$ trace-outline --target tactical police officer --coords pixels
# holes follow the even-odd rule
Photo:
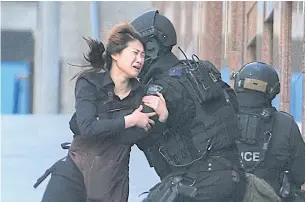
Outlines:
[[[165,96],[169,115],[166,125],[167,129],[161,134],[152,134],[137,143],[138,147],[143,151],[149,162],[150,166],[154,168],[162,181],[151,189],[146,200],[154,202],[191,201],[217,202],[222,201],[241,201],[244,188],[244,176],[241,170],[235,138],[241,134],[238,124],[238,118],[235,112],[238,108],[235,92],[226,83],[222,81],[220,73],[211,62],[199,60],[194,54],[191,60],[180,60],[171,52],[172,48],[177,42],[176,34],[173,24],[164,16],[157,11],[148,11],[137,18],[131,23],[140,34],[145,43],[146,48],[145,52],[146,60],[140,78],[143,83],[148,84],[147,94],[154,94],[159,91]]]
[[[299,190],[305,181],[305,145],[301,135],[297,124],[292,116],[287,113],[278,111],[273,107],[271,102],[280,91],[280,85],[277,73],[270,65],[260,62],[253,62],[243,66],[239,72],[232,74],[235,81],[234,86],[240,106],[239,117],[242,129],[242,135],[237,143],[242,160],[246,172],[254,174],[259,178],[264,179],[274,190],[277,195],[290,201],[292,197],[297,195],[291,191],[295,189]]]

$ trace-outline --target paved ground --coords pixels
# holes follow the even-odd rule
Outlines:
[[[32,187],[38,177],[57,160],[66,155],[66,151],[61,149],[60,143],[71,140],[72,135],[69,130],[68,125],[69,115],[51,116],[36,115],[28,116],[19,115],[21,116],[2,116],[1,127],[1,190],[2,202],[39,202],[49,179],[48,177],[36,190]],[[158,178],[152,169],[150,169],[144,155],[135,147],[133,147],[131,156],[130,171],[130,202],[140,202],[139,194],[147,190],[158,182]]]
[[[34,115],[30,116],[18,115],[20,116],[2,116],[1,126],[1,182],[2,202],[39,202],[49,178],[47,178],[36,190],[32,187],[38,177],[57,160],[65,156],[67,151],[61,149],[60,143],[71,140],[72,135],[68,127],[69,115],[51,116]],[[130,202],[139,202],[141,198],[138,197],[139,194],[147,190],[158,182],[158,178],[155,174],[152,169],[150,169],[144,156],[136,147],[133,147],[131,156],[130,171]]]

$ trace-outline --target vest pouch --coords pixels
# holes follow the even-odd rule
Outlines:
[[[190,81],[192,86],[200,97],[202,102],[208,102],[206,101],[217,99],[222,93],[220,85],[218,83],[216,78],[213,73],[206,68],[200,65],[199,63],[199,67],[193,70],[191,70],[187,71],[187,77],[189,81]]]
[[[166,137],[166,140],[164,140],[160,143],[159,152],[168,163],[173,166],[186,166],[185,164],[192,162],[192,156],[190,152],[184,143],[181,138],[181,134],[175,132],[175,134],[171,133],[167,135],[170,137]]]
[[[193,135],[192,140],[193,144],[199,153],[205,151],[209,146],[207,142],[210,138],[211,142],[211,147],[215,149],[221,149],[226,147],[234,143],[234,138],[232,138],[232,135],[239,134],[237,122],[237,117],[233,110],[230,106],[223,106],[216,111],[209,115],[202,113],[195,118],[194,122],[195,123],[192,127],[192,131]]]
[[[242,129],[242,136],[240,141],[247,144],[252,144],[250,145],[256,144],[259,127],[257,127],[260,122],[260,117],[255,115],[241,114],[239,115],[238,115],[240,122],[241,127]]]

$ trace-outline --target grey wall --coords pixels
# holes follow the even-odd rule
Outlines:
[[[37,14],[36,9],[37,11],[37,6],[38,2],[32,1],[34,2],[3,2],[2,0],[1,5],[1,30],[30,30],[34,31],[36,29],[37,23],[37,17],[36,19]]]

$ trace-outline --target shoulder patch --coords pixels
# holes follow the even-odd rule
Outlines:
[[[147,94],[150,95],[156,95],[156,93],[161,91],[163,88],[162,86],[153,84],[148,86]]]
[[[260,114],[263,119],[265,120],[269,120],[274,114],[273,114],[276,110],[273,108],[263,108]]]
[[[173,67],[168,70],[168,75],[174,77],[178,77],[182,76],[183,72],[184,74],[184,69],[178,66],[179,67]]]

